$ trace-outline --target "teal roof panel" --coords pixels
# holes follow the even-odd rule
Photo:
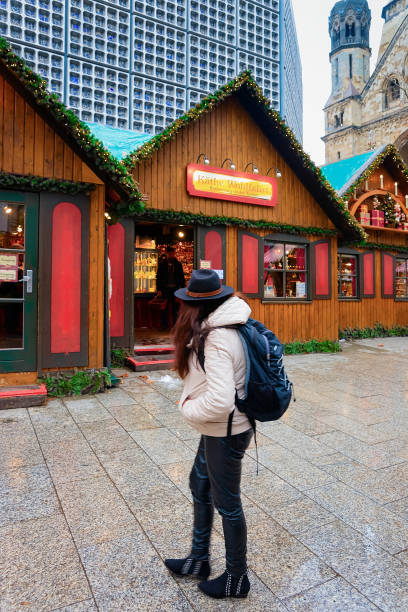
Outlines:
[[[376,150],[365,153],[330,164],[325,165],[320,168],[325,177],[337,192],[341,192],[346,185],[354,178],[353,182],[355,182],[360,174],[372,163],[371,158],[375,159],[381,150]]]
[[[90,129],[93,135],[102,142],[104,146],[108,149],[110,153],[120,160],[122,159],[152,138],[152,134],[147,134],[140,132],[107,126],[97,123],[86,122],[86,124]]]

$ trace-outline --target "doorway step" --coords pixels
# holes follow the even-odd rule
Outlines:
[[[174,365],[174,347],[171,345],[152,345],[146,346],[136,345],[134,348],[134,356],[127,359],[127,364],[132,370],[137,371],[167,370],[172,368]]]
[[[4,409],[19,408],[25,408],[34,406],[45,405],[47,398],[47,390],[45,384],[41,384],[37,385],[24,385],[9,387],[0,387],[0,410]]]

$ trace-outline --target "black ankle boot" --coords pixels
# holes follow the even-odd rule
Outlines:
[[[175,574],[181,576],[185,576],[190,575],[194,577],[202,578],[207,579],[211,572],[210,565],[208,560],[202,561],[197,561],[192,558],[188,557],[183,559],[165,559],[165,565]]]
[[[201,582],[198,586],[205,594],[213,598],[219,599],[228,597],[241,598],[246,598],[250,589],[250,583],[247,574],[245,573],[238,577],[233,576],[226,570],[222,575],[215,579],[207,581]]]

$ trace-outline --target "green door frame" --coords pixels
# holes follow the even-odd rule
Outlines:
[[[26,283],[24,283],[23,328],[23,349],[0,349],[0,372],[32,372],[37,370],[38,322],[38,304],[37,300],[38,272],[38,208],[39,198],[38,194],[21,192],[10,192],[0,190],[0,201],[23,203],[25,207],[25,235],[24,244],[25,250],[24,273],[28,270],[33,270],[32,293],[27,293]]]

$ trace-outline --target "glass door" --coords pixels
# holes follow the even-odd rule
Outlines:
[[[6,192],[0,190],[0,372],[12,372],[35,371],[37,367],[37,253],[38,231],[38,196],[34,194]]]

